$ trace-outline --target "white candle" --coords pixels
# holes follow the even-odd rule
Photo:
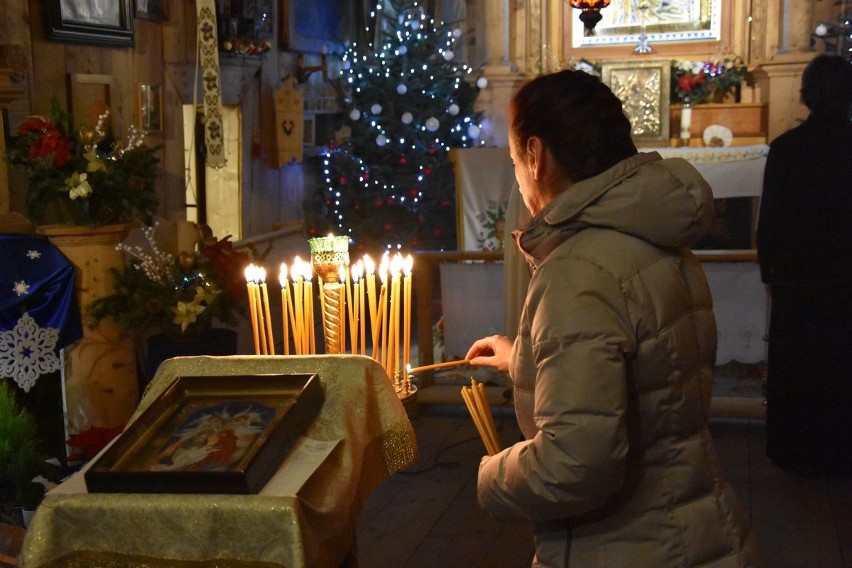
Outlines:
[[[680,134],[680,138],[683,140],[689,140],[691,137],[691,121],[692,109],[689,105],[684,104],[681,111]]]

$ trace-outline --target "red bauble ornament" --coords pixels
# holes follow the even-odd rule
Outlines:
[[[387,206],[391,206],[394,204],[394,200],[390,197],[389,196],[386,200],[386,204]]]
[[[338,181],[339,185],[346,185],[348,182],[348,178],[345,176],[340,176]]]
[[[440,237],[442,234],[442,232],[441,228],[437,227],[436,226],[433,230],[433,235],[436,237]]]
[[[427,151],[430,155],[434,155],[436,154],[438,150],[437,147],[433,146],[431,146]]]
[[[405,165],[409,162],[408,161],[407,157],[403,155],[404,156],[400,156],[398,161],[399,165]]]
[[[409,196],[412,198],[417,198],[420,192],[418,188],[412,188],[409,192]]]
[[[432,169],[428,167],[427,167],[423,169],[423,174],[426,176],[430,176],[432,172]]]
[[[369,181],[370,177],[370,173],[368,172],[364,172],[362,175],[363,180],[365,181]]]
[[[380,208],[382,207],[384,203],[382,199],[381,198],[377,198],[374,202],[374,207],[376,208]]]
[[[446,197],[442,199],[440,203],[440,206],[444,208],[449,208],[450,204],[450,202],[449,198]]]
[[[361,203],[358,201],[357,200],[354,204],[354,208],[356,211],[360,211],[361,207]]]
[[[388,222],[389,223],[385,223],[383,227],[386,233],[387,232],[391,232],[394,230],[394,226],[392,223]]]
[[[325,200],[325,204],[328,206],[331,206],[332,204],[332,200],[329,198]]]
[[[312,226],[308,228],[308,234],[312,236],[316,235],[318,233],[318,229],[315,227]]]

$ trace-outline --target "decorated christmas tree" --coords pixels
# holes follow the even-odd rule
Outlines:
[[[448,153],[450,149],[480,145],[480,115],[472,110],[479,91],[485,85],[484,78],[476,80],[470,67],[458,61],[453,47],[460,44],[462,33],[457,27],[438,22],[429,16],[418,2],[410,0],[391,0],[386,15],[376,20],[380,30],[374,46],[352,45],[343,56],[341,76],[338,85],[341,102],[351,134],[338,147],[329,147],[323,158],[323,186],[307,208],[308,230],[313,236],[329,232],[350,237],[356,250],[377,250],[385,246],[424,250],[451,250],[456,248],[456,211],[453,169]]]

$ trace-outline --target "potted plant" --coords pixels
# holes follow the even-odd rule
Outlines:
[[[44,486],[32,480],[46,472],[46,462],[40,450],[40,441],[35,421],[25,409],[18,409],[15,395],[7,380],[1,380],[0,385],[0,493],[4,502],[24,511],[34,511],[44,495]]]
[[[718,60],[706,61],[675,61],[672,66],[671,83],[672,101],[693,105],[709,103],[721,103],[730,93],[738,91],[747,73],[747,68],[740,57],[731,55]]]

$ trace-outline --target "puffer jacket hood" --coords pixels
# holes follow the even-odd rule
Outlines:
[[[611,229],[634,236],[660,247],[674,247],[691,246],[701,237],[710,225],[713,215],[713,198],[710,186],[692,165],[680,158],[662,159],[657,152],[636,154],[598,175],[574,184],[555,198],[533,219],[525,230],[516,232],[515,236],[528,261],[535,267],[556,247],[578,231],[590,226]]]

